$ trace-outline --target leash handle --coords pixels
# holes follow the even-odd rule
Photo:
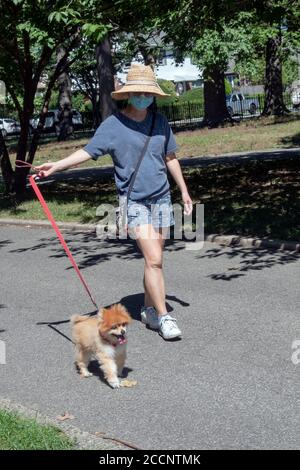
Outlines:
[[[95,307],[99,310],[99,308],[95,300],[90,291],[88,286],[75,261],[61,233],[50,210],[39,189],[35,181],[36,175],[31,175],[29,178],[30,183],[46,215],[54,229],[59,239],[60,243],[61,243],[75,270],[77,274],[85,288],[91,300]],[[27,164],[23,166],[29,166],[33,168],[31,164],[24,162],[22,162]]]
[[[21,160],[17,160],[19,159],[15,160],[15,167],[18,168],[26,168],[28,167],[33,169],[34,171],[38,169],[28,162]]]

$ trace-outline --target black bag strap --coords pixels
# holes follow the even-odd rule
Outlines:
[[[143,148],[139,159],[135,170],[132,176],[129,187],[127,193],[126,202],[127,202],[126,206],[127,206],[130,194],[132,190],[135,179],[139,168],[143,158],[145,154],[150,141],[151,137],[153,133],[155,122],[156,117],[156,113],[154,112],[153,112],[151,125],[149,134]]]

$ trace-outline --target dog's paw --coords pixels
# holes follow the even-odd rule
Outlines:
[[[127,387],[129,388],[133,387],[137,385],[137,381],[135,380],[127,379],[123,379],[120,384],[121,387]]]
[[[80,373],[81,378],[87,378],[92,376],[93,374],[91,372],[85,371]]]
[[[109,384],[113,389],[120,388],[120,382],[117,378],[116,380],[112,380],[108,382]]]

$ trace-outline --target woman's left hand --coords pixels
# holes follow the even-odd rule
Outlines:
[[[190,215],[192,212],[193,207],[193,203],[188,192],[182,192],[182,199],[184,206],[184,214],[186,215]]]

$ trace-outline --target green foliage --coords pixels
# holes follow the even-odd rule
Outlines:
[[[44,92],[40,94],[35,96],[34,101],[34,114],[37,115],[40,113],[44,102]],[[59,94],[57,89],[53,89],[52,91],[48,109],[56,109],[58,106],[58,96]]]
[[[201,37],[196,40],[194,48],[192,52],[192,57],[198,66],[206,70],[211,70],[216,67],[225,73],[229,60],[233,57],[248,57],[251,53],[252,47],[250,29],[250,22],[252,17],[251,13],[245,12],[241,12],[231,18],[219,18],[218,23],[211,27],[205,29]]]
[[[246,78],[253,85],[263,84],[265,79],[265,58],[262,56],[257,56],[255,55],[247,60],[241,61],[235,64],[235,70],[242,78]],[[298,76],[298,66],[294,56],[290,55],[282,59],[282,80],[285,87],[290,85]]]
[[[228,95],[232,93],[232,87],[230,83],[226,78],[225,81],[225,94]]]
[[[55,22],[59,24],[59,23],[63,23],[65,25],[79,23],[80,15],[80,11],[77,10],[77,11],[69,7],[69,4],[65,5],[63,5],[61,9],[57,11],[53,11],[49,14],[48,19],[49,19],[49,23],[53,23]]]
[[[246,79],[253,85],[263,84],[265,77],[265,58],[262,56],[258,56],[254,55],[246,60],[241,60],[235,64],[235,68],[234,69],[236,73],[240,75],[241,78]]]
[[[292,82],[298,79],[298,64],[294,57],[290,57],[283,61],[282,68],[282,77],[283,85],[286,87],[291,86]]]
[[[40,113],[41,110],[43,105],[43,96],[41,93],[40,95],[36,95],[34,99],[34,114],[36,114]]]
[[[56,109],[58,106],[59,91],[56,89],[54,89],[51,94],[51,98],[49,104],[49,109]]]
[[[162,90],[166,93],[171,95],[176,96],[175,85],[172,81],[162,79],[158,79],[157,81]]]
[[[202,87],[200,88],[194,88],[190,90],[188,90],[181,95],[179,97],[179,102],[182,103],[188,103],[186,102],[195,103],[203,103],[203,89]]]
[[[88,37],[92,38],[92,39],[95,43],[96,44],[103,40],[112,29],[112,25],[111,25],[87,23],[82,26],[82,32]]]
[[[72,97],[72,105],[73,109],[75,109],[80,112],[83,112],[88,111],[92,109],[92,105],[90,100],[87,100],[84,94],[80,92],[76,92]]]
[[[45,426],[39,425],[35,420],[24,419],[16,414],[3,410],[0,413],[0,449],[5,450],[53,450],[74,449],[74,444],[67,436],[63,434],[61,430],[52,426]]]
[[[176,103],[178,100],[175,89],[175,84],[171,81],[166,80],[162,79],[157,79],[158,83],[162,90],[166,93],[171,95],[171,96],[164,98],[157,98],[156,101],[158,106],[162,105],[168,105],[174,103]]]

